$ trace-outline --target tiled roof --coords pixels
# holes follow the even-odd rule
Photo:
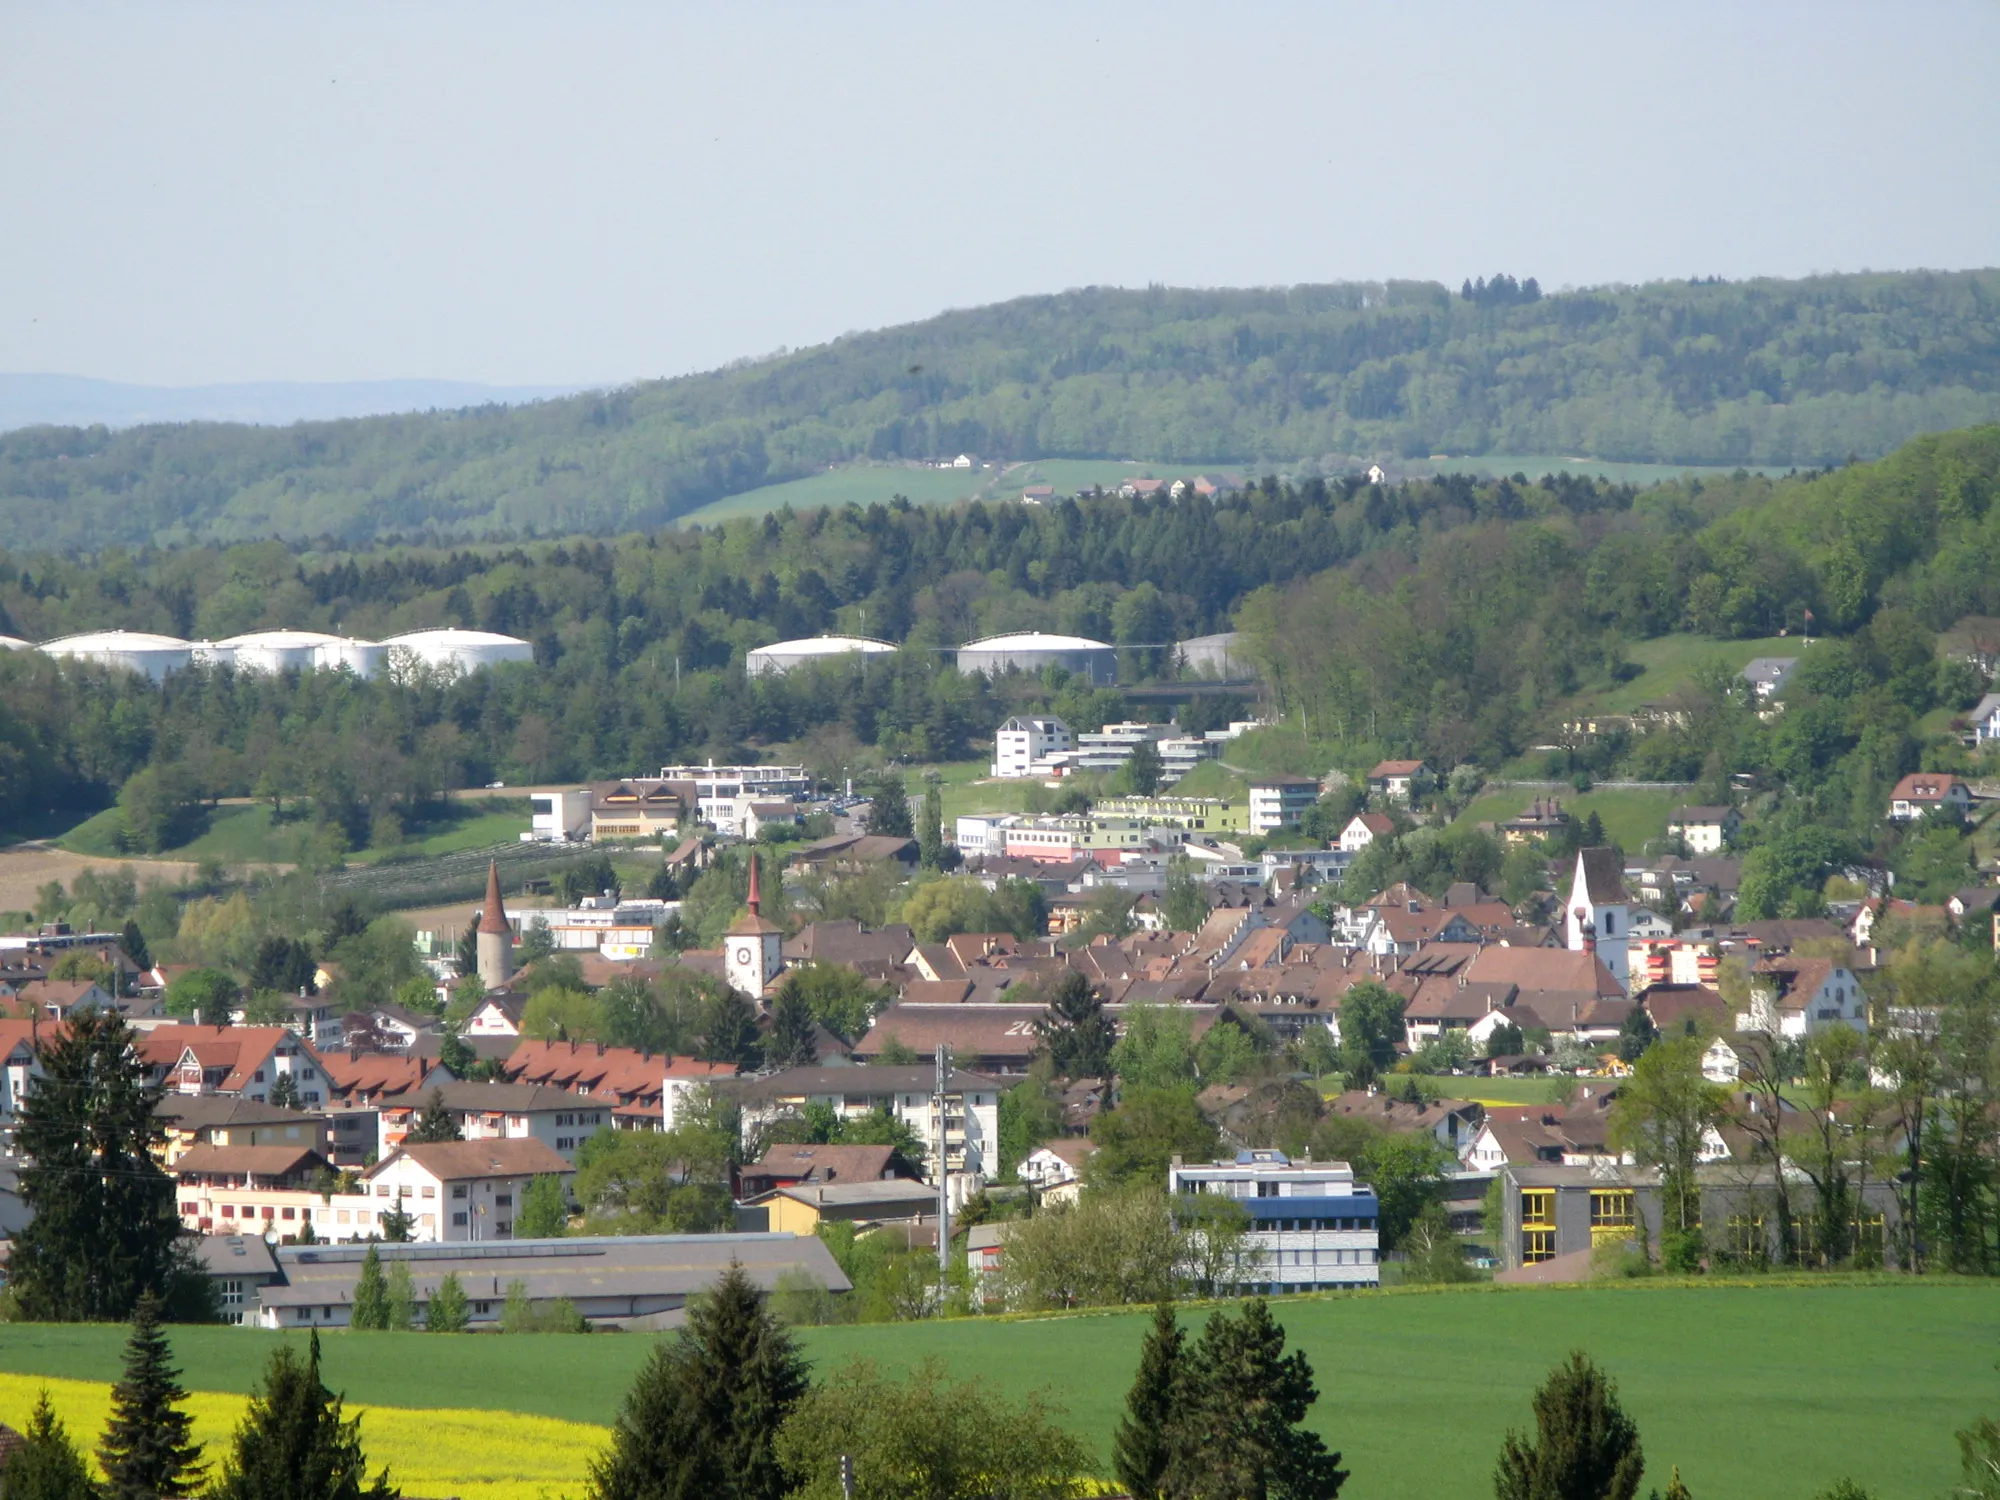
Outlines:
[[[406,1157],[442,1181],[484,1178],[568,1174],[575,1170],[547,1144],[535,1138],[519,1138],[413,1144],[405,1144],[364,1175],[372,1180],[398,1159]]]

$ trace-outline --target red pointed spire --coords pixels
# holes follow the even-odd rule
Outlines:
[[[490,861],[488,884],[478,930],[482,932],[512,935],[503,906],[497,872],[497,861]]]
[[[760,892],[759,859],[757,853],[753,851],[750,856],[747,904],[749,912],[754,916],[761,915],[760,906]]]

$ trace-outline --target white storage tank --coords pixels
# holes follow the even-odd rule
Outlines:
[[[533,661],[533,649],[528,641],[492,632],[447,627],[405,633],[384,640],[387,664],[392,673],[402,673],[418,663],[447,674],[466,674],[501,663]]]
[[[1177,643],[1176,654],[1185,670],[1196,675],[1210,675],[1223,679],[1243,678],[1253,675],[1253,669],[1241,650],[1241,632],[1232,631],[1187,639]]]
[[[318,654],[325,646],[338,643],[338,638],[322,632],[299,630],[267,630],[233,637],[216,644],[232,653],[235,664],[239,671],[277,674],[289,670],[309,671],[318,665]]]
[[[876,639],[844,635],[828,635],[819,637],[780,642],[751,650],[746,657],[746,674],[751,677],[785,673],[795,667],[813,662],[856,656],[864,659],[895,654],[898,648],[894,644]]]
[[[992,678],[1011,670],[1035,674],[1048,665],[1060,665],[1075,675],[1087,677],[1094,685],[1110,685],[1116,682],[1116,649],[1109,644],[1080,637],[1035,632],[1025,632],[985,638],[959,647],[956,666],[961,673],[983,672]]]
[[[189,641],[150,633],[113,630],[72,635],[43,643],[40,649],[46,654],[56,657],[90,662],[141,673],[156,681],[191,664],[194,648]]]
[[[0,635],[0,650],[26,650],[33,649],[33,644],[21,638],[5,635]]]
[[[327,671],[346,669],[363,679],[371,678],[384,668],[388,652],[386,645],[355,638],[329,637],[316,649],[314,665],[319,669]]]

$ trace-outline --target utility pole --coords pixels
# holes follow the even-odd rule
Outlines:
[[[937,1203],[939,1284],[941,1299],[949,1269],[949,1208],[948,1163],[946,1141],[947,1102],[946,1093],[949,1052],[947,1046],[940,1042],[935,1051],[936,1089],[934,1097],[935,1138],[937,1158]]]

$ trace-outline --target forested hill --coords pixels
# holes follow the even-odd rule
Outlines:
[[[1344,284],[1263,291],[1083,290],[964,311],[712,373],[531,405],[264,428],[195,424],[125,430],[37,428],[0,436],[0,543],[38,548],[279,535],[361,541],[378,535],[612,532],[661,524],[716,498],[855,458],[1126,456],[1189,464],[1344,466],[1370,456],[1549,452],[1615,460],[1808,466],[1884,453],[1914,434],[2000,419],[2000,271],[1852,275],[1793,281],[1667,283],[1546,295],[1506,279],[1456,292],[1432,283]]]

